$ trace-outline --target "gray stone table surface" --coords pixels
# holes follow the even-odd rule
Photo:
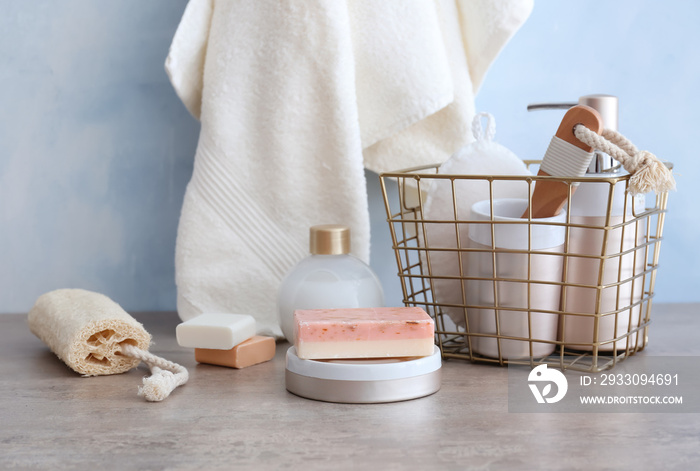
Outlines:
[[[454,360],[444,361],[442,390],[430,397],[399,403],[364,405],[333,404],[302,399],[284,390],[284,354],[288,345],[279,343],[274,361],[240,370],[196,364],[192,350],[179,347],[173,337],[178,315],[173,312],[134,315],[154,337],[152,352],[188,367],[191,380],[162,403],[147,403],[135,393],[147,369],[143,366],[121,375],[84,378],[72,372],[29,332],[25,315],[0,315],[0,469],[254,469],[461,469],[700,469],[700,414],[660,413],[539,413],[521,414],[508,412],[507,368]],[[700,356],[698,304],[658,304],[653,307],[649,346],[639,355]]]

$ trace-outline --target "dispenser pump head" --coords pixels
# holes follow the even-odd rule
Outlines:
[[[310,253],[316,255],[333,255],[348,254],[350,251],[350,227],[343,225],[318,225],[310,227]]]
[[[610,95],[600,94],[581,96],[578,104],[588,106],[596,110],[602,117],[605,128],[617,131],[618,129],[618,118],[619,102],[618,97]]]

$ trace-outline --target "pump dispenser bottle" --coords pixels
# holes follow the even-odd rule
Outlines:
[[[294,343],[294,326],[293,315],[295,310],[300,309],[364,308],[384,306],[384,293],[379,279],[369,266],[350,254],[350,227],[342,225],[319,225],[310,228],[310,255],[293,267],[281,284],[278,294],[278,311],[281,328],[288,341]]]
[[[643,287],[642,278],[637,276],[644,271],[644,250],[634,250],[643,243],[646,228],[639,223],[625,224],[644,209],[644,199],[642,195],[634,197],[627,193],[625,180],[612,184],[598,179],[619,177],[625,174],[619,163],[609,156],[597,150],[586,175],[592,181],[581,183],[571,199],[569,246],[562,296],[562,309],[566,314],[560,324],[560,339],[568,349],[592,350],[591,344],[596,344],[598,351],[609,351],[635,347],[637,341],[636,337],[620,338],[627,332],[638,325],[642,312],[641,300]],[[578,103],[592,107],[602,115],[604,128],[618,130],[618,98],[610,95],[588,95],[580,98]],[[543,109],[567,109],[577,103],[537,104],[528,106],[528,110]]]

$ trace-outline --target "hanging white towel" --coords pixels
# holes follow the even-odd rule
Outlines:
[[[179,314],[184,320],[206,311],[248,313],[257,317],[259,333],[281,337],[276,311],[276,291],[287,270],[308,253],[308,228],[314,224],[339,223],[351,225],[353,254],[367,262],[369,258],[369,220],[363,166],[377,172],[442,161],[469,141],[469,128],[474,112],[474,96],[490,63],[531,12],[533,0],[405,0],[399,1],[341,0],[190,0],[172,43],[165,66],[173,86],[188,110],[202,122],[193,175],[187,188],[178,231],[176,263]]]

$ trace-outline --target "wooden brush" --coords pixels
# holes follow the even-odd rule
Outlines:
[[[599,134],[603,131],[603,124],[601,116],[595,109],[582,105],[578,105],[569,109],[563,118],[559,127],[544,156],[538,175],[566,178],[580,178],[585,174],[593,155],[593,148],[577,139],[574,134],[574,128],[578,123]],[[555,216],[559,214],[567,200],[570,186],[564,182],[541,180],[536,183],[531,199],[531,208],[527,208],[521,217],[528,218],[531,210],[531,218],[545,218]],[[577,186],[572,186],[571,189],[572,195]]]

